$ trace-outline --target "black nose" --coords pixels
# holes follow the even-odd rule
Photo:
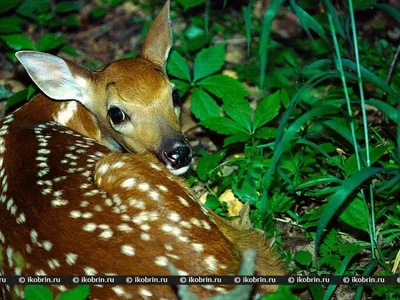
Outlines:
[[[177,169],[187,166],[191,163],[192,159],[192,150],[188,145],[180,144],[182,145],[177,145],[174,147],[170,149],[165,149],[163,153],[164,159],[168,161],[170,164],[172,168]]]

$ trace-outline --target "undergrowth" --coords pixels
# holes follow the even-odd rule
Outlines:
[[[219,196],[230,189],[238,201],[250,205],[249,217],[254,227],[265,231],[266,236],[275,238],[275,246],[292,274],[382,275],[399,274],[400,250],[400,204],[398,200],[400,185],[400,111],[399,77],[395,62],[396,47],[388,40],[380,37],[379,25],[365,33],[355,17],[366,13],[382,11],[399,23],[400,12],[390,5],[373,1],[293,1],[273,0],[261,18],[254,14],[256,1],[243,1],[241,18],[232,18],[229,1],[219,2],[177,0],[172,3],[172,22],[185,20],[187,26],[175,35],[175,46],[170,56],[167,71],[182,95],[191,104],[191,111],[199,126],[216,134],[217,151],[210,153],[204,150],[198,150],[199,159],[195,172],[187,180],[192,185],[206,186],[205,205],[227,218],[235,219]],[[0,5],[0,37],[3,43],[0,47],[9,61],[16,63],[13,53],[17,50],[30,49],[62,54],[87,56],[70,46],[67,35],[59,33],[61,27],[81,27],[76,17],[82,2],[52,2],[45,0],[23,1],[3,0]],[[298,285],[280,288],[277,294],[264,299],[304,294],[311,299],[329,299],[337,296],[337,286]],[[356,299],[376,297],[400,299],[400,289],[395,286],[377,286],[360,285],[349,287],[347,293]],[[289,12],[296,16],[302,31],[288,41],[276,34],[272,24]],[[230,39],[235,33],[245,37],[246,50],[239,63],[225,63]],[[12,96],[6,88],[0,88],[0,96],[7,99],[7,108],[31,98],[36,89],[33,85]],[[121,5],[124,1],[103,0],[91,13],[93,18],[103,18],[111,8]],[[287,230],[300,232],[303,247],[287,247]],[[34,22],[44,33],[34,41],[26,35],[24,24]],[[141,4],[147,11],[160,6],[160,2]],[[88,67],[98,67],[99,63],[88,60]],[[151,20],[134,20],[147,24]],[[89,291],[81,288],[82,295]]]

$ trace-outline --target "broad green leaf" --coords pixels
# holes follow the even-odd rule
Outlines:
[[[397,109],[388,104],[387,103],[377,99],[373,99],[373,98],[365,102],[369,105],[373,106],[384,113],[384,114],[397,124],[398,120],[398,114]]]
[[[221,117],[211,117],[201,122],[201,125],[220,134],[227,135],[231,135],[243,133],[247,133],[241,126],[234,121],[230,119]]]
[[[223,44],[218,45],[207,48],[204,49],[197,54],[194,64],[194,80],[195,82],[202,78],[207,76],[220,70],[224,64],[225,60],[225,45]]]
[[[1,0],[0,3],[0,13],[6,12],[7,11],[17,6],[21,1],[22,0]]]
[[[312,255],[309,251],[305,250],[300,250],[295,253],[294,260],[298,263],[302,265],[307,266],[312,262]]]
[[[248,140],[248,139],[252,136],[247,133],[240,133],[228,137],[224,139],[224,143],[223,146],[226,147],[232,144],[240,142],[244,142]]]
[[[376,168],[370,167],[361,170],[354,175],[348,179],[340,186],[332,197],[330,197],[329,202],[326,206],[324,211],[321,217],[318,225],[316,234],[315,239],[315,250],[318,251],[319,242],[328,224],[345,202],[349,196],[351,194],[364,182],[369,179],[376,174],[388,171],[388,169],[380,168]]]
[[[44,286],[40,285],[27,285],[25,289],[24,294],[25,300],[53,300],[53,295],[52,291],[48,288]]]
[[[268,139],[276,137],[277,133],[277,129],[276,128],[268,127],[264,127],[257,129],[257,131],[252,135],[260,139]]]
[[[207,201],[203,204],[207,207],[212,210],[214,210],[221,206],[221,203],[217,197],[213,195],[208,194],[206,200]]]
[[[253,130],[255,130],[260,127],[264,125],[276,117],[279,111],[280,107],[280,91],[278,91],[271,95],[270,95],[262,100],[257,106],[256,110],[254,114],[253,123]]]
[[[169,74],[183,80],[189,81],[190,82],[191,81],[189,68],[187,62],[177,51],[173,51],[170,56],[168,61],[167,70]]]
[[[37,44],[37,49],[40,51],[48,51],[57,48],[63,44],[65,40],[65,37],[61,35],[50,33],[45,33],[40,39]]]
[[[289,286],[280,285],[277,292],[268,294],[268,295],[263,297],[262,299],[265,300],[283,300],[281,299],[290,300],[299,300],[297,299],[299,298],[292,294],[291,290]]]
[[[400,23],[400,10],[396,8],[392,5],[383,3],[375,3],[373,6],[377,7],[383,10],[392,16],[397,22],[398,23]]]
[[[382,146],[378,146],[372,147],[370,149],[370,161],[371,165],[381,158],[386,152],[389,146],[385,145],[380,145]],[[350,176],[357,172],[356,156],[357,155],[353,154],[345,161],[344,166],[344,170],[348,176]],[[363,156],[364,155],[365,157],[366,150],[362,148],[361,152]]]
[[[224,151],[213,154],[207,154],[205,155],[200,158],[196,168],[196,171],[200,180],[204,181],[208,179],[210,175],[210,172],[215,168],[216,168],[225,155]]]
[[[201,121],[203,121],[211,117],[216,117],[220,116],[220,108],[212,97],[207,93],[201,89],[195,88],[193,91],[191,98],[191,109],[193,114]]]
[[[250,133],[251,131],[251,111],[249,102],[244,98],[228,96],[228,95],[224,97],[223,108],[226,114],[234,120]]]
[[[176,0],[176,2],[180,3],[184,8],[185,11],[189,9],[200,5],[204,3],[206,1],[204,0]]]
[[[0,34],[10,33],[19,32],[21,31],[21,25],[26,22],[21,18],[15,15],[8,17],[0,18]]]
[[[241,83],[235,79],[228,76],[222,75],[213,75],[215,76],[210,76],[204,79],[197,84],[213,94],[223,99],[226,97],[235,97],[244,98],[248,93]]]
[[[20,34],[13,34],[9,35],[5,35],[1,36],[1,37],[6,44],[12,49],[17,51],[21,50],[26,49],[30,50],[35,48],[35,46],[32,40],[27,37],[26,35]]]
[[[70,27],[80,27],[81,25],[81,23],[78,14],[69,14],[63,18],[63,24]]]
[[[309,14],[299,6],[296,3],[296,1],[292,0],[290,2],[294,12],[298,18],[302,27],[310,37],[312,37],[309,31],[309,29],[311,29],[317,33],[320,37],[326,41],[328,41],[328,39],[321,25]]]
[[[84,300],[88,298],[90,293],[90,287],[87,285],[83,285],[76,287],[69,291],[63,293],[59,295],[58,300]]]
[[[175,85],[178,90],[181,97],[185,95],[190,88],[190,84],[188,82],[176,79],[171,79],[171,82]]]
[[[330,119],[332,120],[324,121],[323,124],[327,126],[331,129],[336,132],[343,137],[351,144],[354,146],[351,132],[350,127],[340,119]]]
[[[355,198],[348,204],[338,216],[341,221],[349,225],[354,228],[368,232],[368,211],[365,205],[364,201],[358,198]]]
[[[56,12],[59,13],[65,13],[78,10],[81,6],[81,3],[78,1],[62,1],[58,3],[57,3],[55,7]]]

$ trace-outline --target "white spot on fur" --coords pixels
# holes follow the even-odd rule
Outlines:
[[[135,249],[130,245],[123,245],[121,248],[121,253],[122,253],[128,256],[134,256],[135,254]]]

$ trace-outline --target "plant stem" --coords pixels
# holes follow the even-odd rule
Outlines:
[[[368,132],[368,122],[366,112],[365,101],[362,81],[361,70],[358,47],[357,34],[353,6],[352,0],[348,0],[350,13],[351,24],[353,40],[357,71],[357,78],[359,89],[361,103],[362,113],[364,132],[365,143],[366,155],[366,163],[367,167],[370,167],[369,137]],[[376,233],[375,216],[375,212],[374,197],[373,188],[372,184],[369,185],[370,199],[371,221],[370,235],[372,239],[371,243],[372,258],[375,258],[374,246],[377,245]]]

